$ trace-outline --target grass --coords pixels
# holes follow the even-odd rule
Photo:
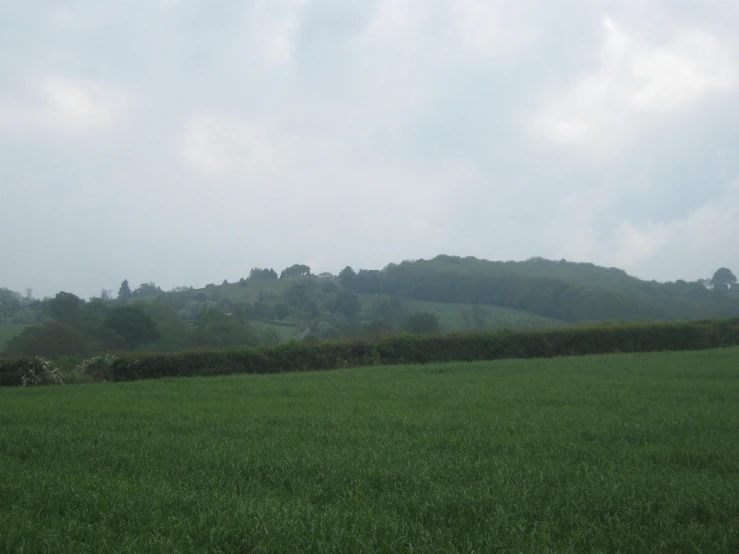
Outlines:
[[[10,340],[18,335],[26,328],[31,325],[25,324],[0,324],[0,352]]]
[[[297,331],[294,326],[277,325],[264,321],[250,321],[249,324],[258,330],[271,329],[275,329],[279,334],[281,341],[287,341],[295,337]]]
[[[479,306],[488,312],[489,318],[487,328],[491,329],[512,328],[510,329],[527,328],[552,327],[566,325],[563,321],[538,315],[528,312],[491,305]],[[468,311],[475,306],[471,304],[436,302],[408,299],[401,299],[403,307],[407,312],[429,312],[438,314],[442,330],[446,332],[463,329],[462,311]],[[357,294],[364,310],[369,310],[376,298],[386,297],[388,295],[362,294]]]
[[[0,390],[0,552],[739,552],[739,348],[708,351],[358,369],[263,376],[170,379],[114,384]]]

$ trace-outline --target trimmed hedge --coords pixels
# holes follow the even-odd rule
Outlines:
[[[419,364],[437,362],[493,360],[511,358],[533,358],[615,353],[693,350],[739,345],[739,318],[726,320],[649,324],[623,324],[524,331],[510,331],[448,334],[444,335],[398,335],[371,341],[333,341],[310,345],[292,341],[273,348],[252,349],[248,348],[165,354],[123,355],[110,365],[113,381],[124,381],[168,377],[203,376],[243,373],[279,373],[283,372],[325,370],[343,367],[374,365]],[[20,385],[26,366],[32,359],[0,359],[0,385],[11,386]]]

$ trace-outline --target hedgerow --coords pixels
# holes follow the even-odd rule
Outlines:
[[[123,381],[169,377],[206,376],[245,373],[259,373],[268,374],[295,371],[310,371],[369,365],[419,364],[437,362],[490,360],[512,358],[532,358],[632,352],[696,350],[739,345],[739,318],[726,320],[649,324],[622,324],[561,328],[544,330],[455,333],[444,335],[397,335],[370,341],[329,341],[312,345],[293,341],[270,348],[234,348],[225,350],[176,353],[110,356],[90,363],[90,369],[99,367],[105,370],[104,376],[113,381]],[[22,385],[29,369],[37,367],[39,362],[31,358],[0,360],[0,385],[11,386]]]

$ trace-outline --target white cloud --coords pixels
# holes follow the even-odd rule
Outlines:
[[[723,92],[732,89],[736,83],[736,68],[728,54],[715,37],[697,30],[692,30],[681,34],[676,41],[667,47],[659,47],[641,52],[634,58],[632,70],[637,84],[631,96],[631,105],[642,110],[670,111],[698,100],[703,96],[712,92]]]
[[[503,53],[511,53],[521,46],[534,40],[534,31],[525,24],[525,18],[519,3],[499,0],[449,0],[449,8],[460,39],[474,51],[483,56],[490,56]]]
[[[585,75],[568,90],[554,95],[529,124],[534,133],[554,142],[585,147],[589,150],[607,150],[618,145],[638,130],[646,114],[665,114],[689,107],[712,93],[728,92],[736,86],[736,62],[715,36],[696,29],[680,30],[672,41],[662,45],[654,45],[627,32],[611,18],[605,18],[602,23],[604,37],[595,71]]]
[[[584,217],[579,219],[575,216],[571,234],[563,241],[559,253],[561,257],[584,260],[625,269],[633,274],[648,278],[669,279],[681,278],[694,279],[705,277],[696,268],[716,268],[722,265],[730,265],[739,231],[739,180],[727,185],[714,199],[689,211],[684,215],[659,222],[649,221],[638,224],[623,218],[608,231],[597,234],[597,221],[608,212],[610,202],[594,202]],[[562,225],[557,225],[553,231],[560,239],[564,238]]]
[[[220,117],[212,115],[199,115],[191,118],[186,127],[181,146],[181,156],[201,173],[213,175],[235,172],[266,170],[275,167],[285,159],[286,152],[279,153],[275,144],[275,139],[265,127],[251,122],[239,121],[235,118]]]
[[[122,121],[127,107],[127,101],[123,93],[108,85],[88,79],[54,76],[47,76],[35,82],[31,92],[35,101],[22,101],[11,99],[0,99],[0,129],[4,128],[14,133],[22,133],[38,129],[51,131],[69,135],[80,135],[91,131],[116,125]]]

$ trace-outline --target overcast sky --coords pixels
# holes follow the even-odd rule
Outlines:
[[[87,297],[128,279],[133,287],[150,280],[165,288],[237,280],[255,266],[280,269],[295,263],[306,263],[316,272],[368,268],[445,253],[499,260],[521,260],[534,256],[620,267],[641,278],[663,280],[708,278],[720,266],[739,269],[739,0],[608,1],[384,0],[23,0],[0,0],[0,286],[49,296],[62,289]]]

